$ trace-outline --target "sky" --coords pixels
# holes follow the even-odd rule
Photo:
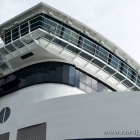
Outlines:
[[[140,64],[140,0],[41,0],[43,1],[37,0],[3,0],[5,1],[0,0],[0,24],[1,24],[22,12],[41,2],[43,2],[57,9],[78,20],[88,26],[102,35],[111,41],[122,49],[133,58]]]

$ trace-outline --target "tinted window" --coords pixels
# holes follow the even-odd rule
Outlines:
[[[84,39],[83,49],[88,52],[92,54],[93,54],[94,51],[93,44],[92,42],[86,39]]]
[[[110,55],[109,64],[116,69],[118,68],[118,64],[119,62],[118,58],[117,58],[114,56]]]
[[[127,67],[128,69],[127,65],[123,64],[125,63],[120,62],[119,65],[119,71],[125,75],[127,74]]]
[[[97,47],[96,52],[96,56],[103,60],[103,61],[107,62],[108,60],[108,55],[109,55],[107,51],[104,49],[98,46]]]
[[[69,84],[74,86],[75,82],[75,67],[69,66]]]
[[[15,28],[12,30],[12,40],[17,40],[15,39],[19,38],[19,27]]]
[[[67,28],[65,28],[64,27],[63,31],[62,35],[63,33],[62,38],[64,39],[68,41],[69,41],[71,32],[72,31]]]
[[[6,33],[5,34],[5,44],[9,44],[7,43],[11,42],[11,31],[10,31]]]
[[[43,22],[41,24],[43,28],[44,29],[49,32],[54,33],[56,30],[57,23],[54,22],[49,19],[43,18],[42,17]],[[59,28],[60,28],[60,27],[59,26]],[[58,30],[58,32],[59,32],[59,31]]]
[[[29,66],[25,68],[19,70],[11,74],[0,79],[0,95],[1,97],[5,95],[15,91],[22,88],[36,84],[47,83],[62,83],[77,87],[89,93],[90,93],[95,90],[96,91],[106,91],[106,87],[102,87],[102,89],[101,90],[101,86],[97,86],[98,81],[92,78],[85,73],[84,72],[80,72],[80,70],[77,70],[74,66],[63,63],[51,62],[44,62],[46,63],[41,63]]]
[[[25,23],[20,26],[20,30],[21,36],[25,36],[24,35],[29,33],[29,31],[28,22]]]
[[[75,82],[75,86],[79,88],[80,75],[80,73],[77,69],[76,71]]]
[[[70,42],[75,45],[77,46],[78,42],[79,36],[77,33],[73,32],[71,32],[71,37]]]
[[[30,30],[33,31],[39,28],[41,28],[41,22],[42,24],[41,20],[42,22],[42,18],[43,17],[40,16],[36,17],[31,20],[30,21]]]

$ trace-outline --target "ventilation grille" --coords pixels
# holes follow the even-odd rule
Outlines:
[[[40,124],[24,128],[18,130],[17,136],[17,140],[46,140],[46,123],[42,123],[44,124]]]
[[[9,134],[11,133],[7,132],[9,133],[1,134],[0,135],[0,140],[9,140]]]
[[[22,60],[26,59],[34,55],[32,52],[30,52],[20,57]]]

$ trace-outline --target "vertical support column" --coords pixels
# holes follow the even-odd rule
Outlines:
[[[31,30],[30,25],[30,21],[28,21],[29,33],[30,35]]]

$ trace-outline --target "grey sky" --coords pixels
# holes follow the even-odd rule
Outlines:
[[[140,63],[140,15],[139,17],[140,11],[140,0],[41,0],[45,3],[67,14],[85,24],[101,34],[110,40],[121,48],[131,56],[138,62]],[[0,24],[17,15],[20,13],[41,2],[40,0],[3,0],[5,1],[0,1]]]

